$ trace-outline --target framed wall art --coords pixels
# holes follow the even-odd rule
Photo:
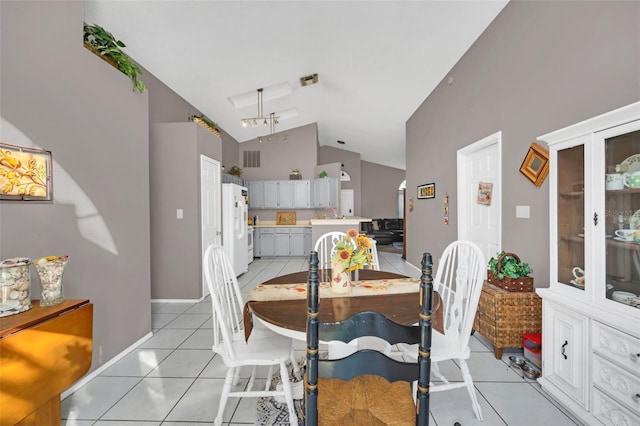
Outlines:
[[[0,142],[0,200],[27,201],[52,201],[52,155],[50,151],[28,147],[16,146]]]
[[[493,184],[486,182],[480,182],[478,186],[477,203],[483,205],[491,205],[492,189]]]
[[[549,154],[547,150],[537,143],[533,142],[530,147],[524,160],[520,168],[520,172],[526,176],[537,187],[541,186],[549,172]]]
[[[419,185],[417,188],[418,193],[417,196],[418,199],[426,199],[435,198],[435,183],[431,183],[427,184]]]

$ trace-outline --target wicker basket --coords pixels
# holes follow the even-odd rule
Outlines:
[[[489,268],[488,270],[487,279],[489,283],[511,292],[533,292],[533,277],[517,277],[519,278],[504,277],[501,281]],[[521,262],[519,257],[513,253],[504,253],[498,260],[498,271],[501,271],[502,267],[502,262],[505,257],[514,257],[519,264]]]
[[[542,300],[535,292],[523,293],[515,293],[507,291],[485,282],[480,298],[473,328],[493,344],[496,357],[502,358],[502,348],[522,348],[522,334],[527,333],[541,333],[542,319]]]

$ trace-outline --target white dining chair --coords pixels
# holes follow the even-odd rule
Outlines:
[[[314,249],[318,254],[319,260],[319,269],[331,269],[331,257],[335,250],[335,246],[339,240],[347,236],[346,232],[336,231],[331,231],[320,236],[316,242]]]
[[[379,261],[377,249],[377,241],[373,238],[369,237],[370,246],[371,247],[367,248],[367,252],[371,259],[371,262],[367,264],[367,269],[380,270],[380,266]]]
[[[431,383],[430,392],[436,392],[465,387],[471,399],[473,411],[478,420],[483,421],[482,412],[477,397],[471,374],[466,361],[470,356],[469,340],[478,305],[483,283],[486,273],[486,263],[483,253],[477,245],[470,241],[458,240],[448,245],[439,261],[434,282],[434,291],[438,292],[442,300],[443,333],[433,330],[431,350],[432,371],[435,376],[441,380],[442,384]],[[458,361],[462,374],[463,382],[450,383],[438,369],[438,362],[454,359]],[[417,361],[417,346],[398,344],[398,348],[406,355]]]
[[[212,304],[213,316],[213,352],[221,356],[227,371],[220,399],[218,411],[215,421],[216,426],[222,425],[224,410],[229,397],[284,397],[289,411],[289,418],[292,424],[297,424],[297,418],[293,402],[292,391],[287,364],[291,361],[296,375],[300,378],[300,372],[294,356],[292,339],[277,334],[265,328],[252,330],[249,340],[245,340],[243,317],[243,303],[237,280],[229,259],[220,244],[211,244],[205,252],[203,266]],[[245,391],[231,391],[231,387],[238,384],[240,369],[243,365],[252,367],[252,372]],[[252,390],[258,366],[269,366],[267,380],[264,390]],[[274,366],[279,366],[282,382],[282,390],[270,390]]]

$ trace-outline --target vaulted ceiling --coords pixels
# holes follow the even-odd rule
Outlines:
[[[332,146],[360,153],[363,160],[401,169],[405,169],[405,123],[506,4],[507,0],[434,1],[199,1],[85,0],[85,22],[103,26],[126,44],[125,52],[218,125],[239,142],[244,142],[269,133],[269,127],[242,127],[241,118],[258,116],[257,89],[264,88],[263,101],[265,117],[272,112],[281,117],[274,131],[285,133],[289,129],[317,122],[320,145]],[[318,73],[318,84],[302,87],[300,77]]]

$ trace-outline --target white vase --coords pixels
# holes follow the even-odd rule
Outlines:
[[[351,278],[349,273],[344,271],[343,264],[339,263],[332,262],[331,284],[330,287],[331,292],[338,294],[345,294],[351,292]]]

